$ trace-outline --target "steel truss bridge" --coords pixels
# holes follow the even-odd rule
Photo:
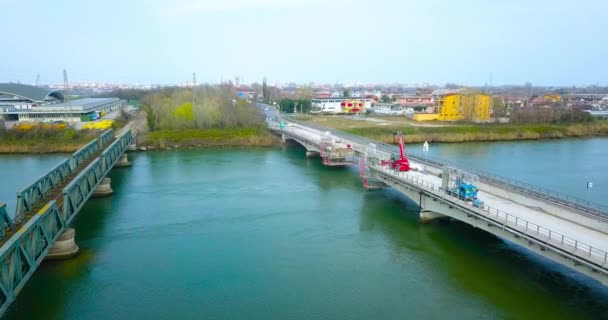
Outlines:
[[[115,138],[113,130],[108,130],[73,154],[47,173],[17,193],[17,202],[14,217],[9,216],[5,203],[0,203],[0,315],[4,313],[43,260],[59,236],[67,229],[93,192],[123,154],[133,139],[130,129]]]

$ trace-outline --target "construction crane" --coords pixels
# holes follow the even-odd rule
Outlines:
[[[37,76],[35,82],[35,87],[38,87],[39,86],[40,74],[37,74]]]
[[[404,149],[404,144],[403,135],[401,131],[397,132],[397,133],[399,141],[399,147],[400,153],[399,158],[392,156],[391,162],[391,166],[392,168],[397,170],[398,171],[409,171],[410,169],[410,164],[408,159],[405,154]]]

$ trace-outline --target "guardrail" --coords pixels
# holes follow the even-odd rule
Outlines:
[[[409,182],[419,186],[423,189],[447,202],[458,203],[459,205],[486,217],[504,228],[508,227],[528,236],[539,240],[546,245],[551,245],[560,249],[563,253],[577,257],[593,264],[592,267],[603,269],[605,273],[608,273],[608,252],[594,247],[528,221],[503,211],[484,204],[480,207],[476,207],[456,197],[450,195],[443,189],[425,180],[410,175],[404,172],[394,172],[394,170],[384,167],[372,166],[376,171],[380,171],[385,173],[400,180],[404,179]]]
[[[272,129],[276,131],[291,137],[292,139],[296,139],[301,140],[312,145],[319,146],[320,146],[320,141],[310,139],[309,137],[302,136],[295,133],[289,128],[281,128],[277,126],[271,126]],[[303,127],[298,128],[298,129],[311,131],[307,127]]]
[[[604,220],[608,220],[608,206],[564,194],[541,187],[537,187],[527,183],[504,177],[483,171],[484,170],[466,168],[467,171],[478,176],[481,181],[500,186],[508,190],[520,193],[577,210],[577,213],[590,217]],[[398,147],[341,131],[312,124],[305,123],[291,119],[287,121],[324,131],[328,131],[337,136],[357,142],[363,146],[369,145],[369,143],[374,143],[377,149],[389,153],[398,153]],[[438,167],[449,166],[456,167],[460,167],[460,165],[447,161],[434,158],[414,152],[408,150],[408,157],[421,163]]]

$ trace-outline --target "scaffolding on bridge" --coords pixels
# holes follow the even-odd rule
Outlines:
[[[355,164],[356,162],[353,149],[352,149],[351,145],[343,143],[340,141],[335,141],[332,137],[330,132],[326,132],[321,138],[319,142],[319,153],[323,164],[327,166],[338,166]]]
[[[386,187],[387,185],[371,177],[370,172],[370,166],[377,165],[383,163],[377,151],[375,143],[370,143],[366,148],[364,156],[360,159],[359,163],[360,167],[360,175],[363,181],[363,186],[367,189],[372,190]]]

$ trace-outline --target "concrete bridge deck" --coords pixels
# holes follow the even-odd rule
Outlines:
[[[371,140],[335,130],[294,122],[281,128],[273,123],[268,123],[271,129],[282,134],[298,135],[310,142],[318,141],[322,135],[330,134],[332,138],[352,145],[368,178],[374,179],[382,185],[396,188],[421,206],[420,216],[423,221],[436,218],[451,217],[485,230],[508,241],[514,242],[550,259],[576,270],[608,285],[608,215],[603,206],[577,199],[571,200],[566,196],[555,193],[521,183],[513,183],[506,179],[491,176],[484,173],[480,175],[479,182],[475,183],[479,190],[478,197],[485,203],[480,207],[474,207],[471,202],[463,201],[446,193],[442,186],[441,174],[445,166],[455,167],[442,161],[407,154],[411,163],[419,171],[397,172],[387,166],[382,166],[380,161],[390,159],[391,154],[397,153],[396,147],[375,142]]]

